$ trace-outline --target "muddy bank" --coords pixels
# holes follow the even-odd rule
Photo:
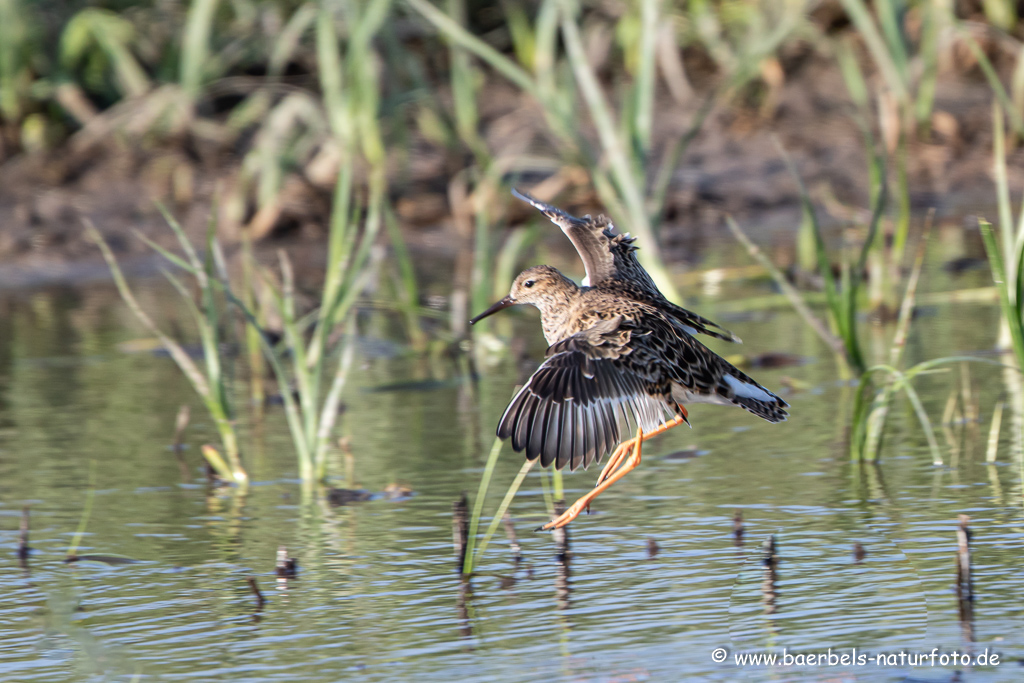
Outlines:
[[[868,174],[863,137],[854,117],[855,109],[834,61],[810,54],[793,56],[782,82],[754,107],[738,102],[716,104],[673,173],[661,235],[667,261],[677,266],[697,259],[709,241],[722,239],[721,212],[731,212],[762,241],[785,241],[798,223],[798,194],[772,139],[777,138],[793,156],[827,224],[861,220],[868,203]],[[170,244],[170,234],[153,201],[164,201],[196,239],[202,235],[216,199],[237,184],[244,150],[189,136],[155,142],[111,134],[85,143],[75,135],[57,152],[8,158],[0,168],[0,288],[106,277],[96,249],[83,235],[82,219],[90,219],[107,237],[116,251],[141,273],[149,268],[148,249],[131,233],[136,229],[163,244]],[[919,216],[932,206],[942,215],[964,215],[987,210],[995,201],[991,172],[991,89],[980,75],[971,72],[939,79],[929,139],[909,142],[907,152],[910,195]],[[541,183],[549,198],[578,213],[602,211],[584,169],[563,167],[534,101],[495,80],[481,100],[481,131],[494,155],[521,158],[518,183],[529,189]],[[452,227],[449,182],[469,162],[462,153],[413,139],[408,149],[391,151],[391,197],[411,248],[420,260],[449,259],[460,246]],[[331,203],[332,177],[318,177],[312,164],[286,178],[278,210],[267,216],[250,206],[234,221],[221,212],[219,229],[226,242],[237,240],[243,229],[255,229],[269,244],[322,241]],[[689,127],[702,99],[698,92],[683,106],[666,92],[659,95],[654,149],[662,149]],[[1010,159],[1010,188],[1024,185],[1023,154],[1018,149]],[[506,225],[534,218],[530,211],[508,199]]]

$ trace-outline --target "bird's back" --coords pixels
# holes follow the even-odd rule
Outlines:
[[[591,338],[602,355],[611,359],[624,370],[641,378],[652,392],[681,404],[698,402],[737,405],[771,422],[786,420],[786,402],[695,339],[691,325],[663,303],[642,295],[632,296],[618,282],[607,282],[582,290],[573,304],[567,334],[583,334]]]

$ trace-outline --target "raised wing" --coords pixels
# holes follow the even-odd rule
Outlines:
[[[530,204],[539,210],[563,231],[573,244],[580,256],[586,270],[586,278],[583,282],[584,286],[591,286],[616,276],[615,268],[607,237],[603,234],[604,226],[597,226],[588,216],[582,219],[571,215],[555,207],[540,201],[528,194],[513,188],[511,193],[518,198]]]
[[[586,272],[585,287],[614,282],[620,285],[624,293],[630,296],[653,299],[662,304],[663,310],[685,326],[690,334],[700,333],[728,341],[740,343],[740,339],[712,321],[674,304],[666,299],[636,257],[635,238],[626,233],[618,234],[609,220],[603,216],[578,218],[513,188],[513,195],[538,209],[564,232],[573,244],[583,261]]]
[[[512,400],[501,419],[497,432],[500,438],[511,438],[513,450],[525,452],[529,460],[540,458],[543,467],[554,463],[559,470],[568,464],[572,471],[581,465],[585,468],[602,457],[622,440],[622,428],[639,423],[647,432],[657,428],[669,417],[667,404],[649,394],[646,379],[629,370],[619,354],[617,344],[601,341],[602,331],[593,328],[556,343],[549,350],[549,356]]]

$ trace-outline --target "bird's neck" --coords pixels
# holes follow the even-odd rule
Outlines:
[[[572,283],[566,283],[570,285],[551,293],[549,298],[542,307],[538,307],[541,313],[543,331],[546,341],[551,345],[563,339],[571,334],[571,322],[575,308],[575,304],[580,295],[580,289]]]

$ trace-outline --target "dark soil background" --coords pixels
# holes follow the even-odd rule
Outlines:
[[[114,106],[76,128],[49,149],[27,150],[9,124],[0,137],[0,288],[104,276],[98,252],[84,237],[82,219],[92,220],[132,268],[146,270],[148,249],[131,234],[135,229],[166,245],[171,237],[154,202],[164,202],[195,237],[202,234],[220,195],[234,191],[249,140],[244,137],[223,141],[186,127],[172,135],[152,136],[119,126]],[[727,98],[719,98],[673,172],[660,236],[666,262],[679,265],[696,259],[708,240],[723,239],[722,212],[731,212],[761,241],[786,242],[800,221],[797,186],[783,163],[775,139],[791,154],[827,224],[863,222],[868,206],[868,161],[857,112],[829,46],[797,39],[783,44],[760,78]],[[977,62],[963,45],[954,45],[943,53],[929,129],[905,140],[907,182],[915,220],[934,207],[940,217],[988,211],[995,199],[992,177],[992,90]],[[542,182],[547,198],[576,213],[602,212],[585,170],[561,164],[538,104],[487,69],[487,80],[478,99],[480,135],[495,156],[521,156],[526,171],[508,180],[530,190]],[[469,163],[466,151],[415,137],[402,149],[389,149],[389,194],[413,252],[419,259],[444,258],[459,246],[452,222],[450,179]],[[318,175],[312,163],[285,177],[278,210],[260,222],[251,198],[242,221],[217,216],[221,238],[230,244],[247,228],[261,240],[322,242],[331,208],[333,177]],[[653,149],[660,150],[686,130],[721,78],[720,70],[697,45],[681,50],[693,91],[683,104],[659,80]],[[837,3],[813,3],[811,18],[827,40],[853,31]],[[1015,39],[1001,34],[982,44],[1002,75],[1013,71]],[[221,121],[231,109],[213,87],[199,106],[201,116]],[[508,211],[508,226],[532,218],[530,211],[507,198],[497,212]],[[878,97],[871,126],[893,156],[899,152],[880,129],[884,98]],[[1024,185],[1019,149],[1010,157],[1010,188]],[[885,90],[865,51],[862,55],[870,89]],[[446,80],[437,79],[437,99],[450,104],[452,96]],[[604,72],[613,104],[617,76]],[[959,7],[963,17],[977,17],[977,8]]]

